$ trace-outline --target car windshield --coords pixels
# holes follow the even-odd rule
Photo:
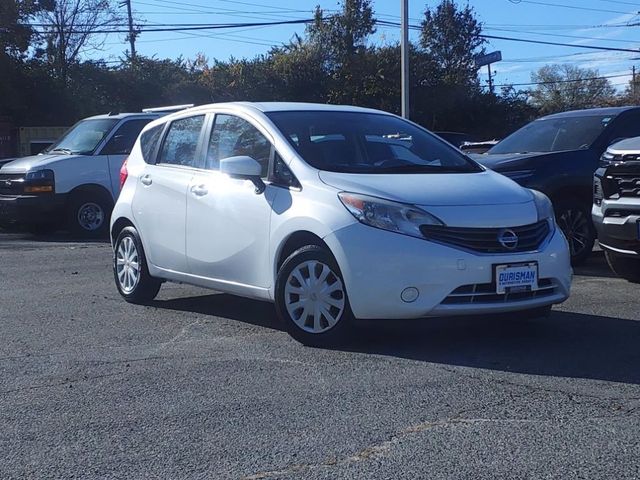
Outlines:
[[[588,149],[613,119],[612,115],[583,115],[554,118],[545,118],[534,121],[518,130],[490,149],[487,153],[492,154],[527,153],[532,152],[551,152]]]
[[[98,145],[108,134],[119,121],[116,119],[92,119],[88,120],[83,120],[77,123],[56,142],[47,149],[44,153],[86,154],[92,153]]]
[[[270,118],[306,162],[318,169],[336,172],[376,174],[383,173],[464,173],[483,171],[478,165],[434,135],[406,121],[390,115],[365,113],[326,111],[306,111],[292,112],[268,112]]]

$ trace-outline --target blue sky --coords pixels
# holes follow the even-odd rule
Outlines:
[[[627,26],[627,24],[640,23],[640,0],[469,0],[488,35],[515,37],[572,44],[568,47],[519,43],[493,39],[486,49],[503,51],[503,62],[494,65],[496,84],[530,82],[530,72],[547,63],[567,63],[582,67],[597,68],[602,75],[612,75],[611,82],[620,88],[628,82],[633,64],[640,66],[640,53],[610,52],[579,49],[578,44],[631,49],[640,48],[640,26]],[[310,18],[316,4],[328,11],[336,10],[338,0],[131,0],[136,16],[147,25],[167,23],[217,23],[258,22]],[[160,58],[193,58],[199,51],[211,59],[221,59],[250,57],[267,52],[270,45],[285,43],[296,33],[303,34],[304,25],[290,25],[186,33],[182,32],[170,32],[142,33],[136,44],[139,53]],[[91,56],[104,56],[116,60],[128,47],[122,34],[112,34],[107,38],[102,52],[93,52]],[[378,19],[399,21],[400,0],[374,0],[373,4]],[[379,26],[371,41],[377,44],[396,42],[399,38],[399,28]],[[439,0],[409,0],[411,23],[419,23],[426,6],[438,5]],[[481,81],[486,82],[486,68],[481,70]]]

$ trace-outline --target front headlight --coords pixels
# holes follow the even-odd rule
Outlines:
[[[52,170],[45,169],[41,170],[30,171],[26,173],[24,181],[24,193],[54,193],[55,182],[54,173]]]
[[[338,194],[342,203],[353,216],[362,223],[373,227],[420,238],[424,238],[420,230],[421,225],[445,225],[442,221],[417,206],[395,202],[365,195],[344,192]]]
[[[549,221],[552,228],[555,227],[555,215],[552,203],[548,197],[543,193],[536,190],[529,189],[534,196],[534,200],[536,207],[537,211],[538,221],[547,220]]]

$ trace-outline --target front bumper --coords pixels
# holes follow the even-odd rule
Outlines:
[[[0,224],[30,224],[49,223],[58,220],[63,211],[65,202],[64,196],[57,194],[52,195],[0,195]]]
[[[360,224],[352,224],[324,238],[339,264],[346,286],[351,307],[355,316],[362,319],[391,319],[495,313],[523,310],[560,303],[569,297],[572,274],[567,242],[558,228],[538,252],[509,254],[476,254],[420,239],[380,230]],[[527,262],[538,262],[538,276],[545,289],[538,294],[505,296],[491,295],[488,291],[493,283],[494,265]],[[418,289],[418,298],[411,302],[402,301],[401,294],[407,288]]]
[[[634,257],[640,255],[640,200],[631,203],[615,202],[604,200],[602,206],[594,206],[592,212],[592,218],[598,234],[599,243],[603,248]],[[615,216],[610,214],[615,212]]]

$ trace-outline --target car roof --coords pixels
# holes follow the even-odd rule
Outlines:
[[[620,107],[613,107],[597,108],[567,111],[546,116],[540,118],[537,120],[545,120],[557,118],[587,116],[616,116],[624,112],[634,110],[640,110],[640,107],[628,106],[624,106]]]
[[[122,113],[113,113],[97,115],[85,118],[82,120],[101,119],[111,119],[120,120],[131,117],[146,118],[153,119],[157,118],[161,116],[161,114],[157,113],[130,112],[129,112]]]
[[[264,113],[287,111],[333,111],[348,112],[371,113],[388,113],[379,110],[349,105],[339,105],[315,103],[295,102],[227,102],[223,103],[213,103],[192,108],[188,110],[183,110],[177,113],[182,114],[186,112],[207,110],[223,107],[230,107],[241,110],[245,109],[250,110],[257,110]]]

